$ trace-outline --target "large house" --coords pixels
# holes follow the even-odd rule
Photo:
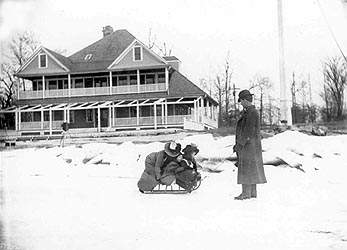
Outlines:
[[[112,27],[106,25],[103,29],[103,38],[67,57],[44,47],[39,48],[16,73],[17,77],[24,79],[27,87],[19,90],[15,107],[0,111],[4,113],[15,113],[15,129],[19,135],[32,134],[51,134],[62,130],[61,126],[63,122],[69,123],[70,130],[76,133],[93,132],[104,132],[124,130],[156,129],[169,128],[183,128],[197,130],[217,127],[217,102],[201,89],[180,73],[180,60],[173,56],[159,56],[125,29],[113,31]]]

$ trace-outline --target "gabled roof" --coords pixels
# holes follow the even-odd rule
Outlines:
[[[104,37],[96,42],[77,52],[68,57],[73,62],[72,71],[81,72],[79,71],[101,70],[101,69],[105,70],[115,59],[119,57],[122,53],[136,38],[130,33],[127,30],[123,29],[122,30],[118,30]],[[85,60],[86,56],[90,54],[91,56],[90,60]]]
[[[61,67],[65,70],[68,71],[70,70],[68,66],[69,64],[70,66],[69,60],[65,57],[57,53],[42,46],[40,46],[40,47],[36,49],[29,59],[16,71],[15,75],[20,76],[21,76],[20,72],[21,72],[30,65],[33,61],[39,54],[41,52],[43,52],[47,54]]]
[[[62,55],[47,48],[43,48],[47,51],[53,56],[66,67],[71,70],[72,67],[72,63],[70,59]]]
[[[163,59],[167,61],[180,61],[177,57],[173,56],[163,56]]]
[[[192,97],[205,96],[207,97],[216,104],[218,103],[210,96],[204,91],[184,76],[179,72],[173,69],[172,70],[170,75],[169,88],[169,96],[172,97]]]

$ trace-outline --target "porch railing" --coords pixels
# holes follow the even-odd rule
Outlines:
[[[21,130],[26,130],[30,131],[31,130],[41,130],[41,121],[36,121],[34,122],[21,122],[20,129]],[[63,121],[52,121],[52,129],[57,130],[57,129],[61,129],[61,123],[62,125]],[[48,130],[50,127],[50,125],[49,121],[44,121],[43,124],[43,128],[44,130]]]
[[[166,83],[158,83],[156,84],[147,84],[138,86],[138,85],[112,86],[112,88],[108,87],[83,88],[70,88],[70,94],[72,96],[84,96],[105,95],[116,94],[137,93],[163,91],[167,90],[166,89]],[[54,89],[56,90],[35,91],[31,90],[27,91],[19,91],[19,99],[42,99],[44,94],[44,98],[61,97],[67,97],[69,94],[69,89]]]
[[[36,130],[42,130],[40,129],[48,130],[50,129],[50,125],[49,121],[43,121],[43,126],[39,120],[35,122],[21,122],[20,130],[25,130],[29,131]],[[115,127],[133,127],[137,126],[137,117],[131,117],[129,118],[114,118],[113,123]],[[176,115],[172,116],[167,116],[167,124],[170,125],[178,125],[183,124],[185,119],[194,121],[194,115]],[[139,126],[153,126],[155,123],[154,116],[149,116],[147,117],[139,117]],[[203,123],[212,127],[217,127],[217,121],[208,117],[204,116],[202,117]],[[61,124],[64,122],[62,121],[52,121],[52,130],[61,130]],[[156,116],[156,122],[158,126],[165,124],[166,118],[161,116]]]

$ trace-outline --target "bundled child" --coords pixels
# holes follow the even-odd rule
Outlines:
[[[196,187],[198,183],[201,179],[201,174],[197,171],[198,165],[196,162],[195,157],[199,150],[196,145],[192,143],[192,144],[187,145],[183,150],[183,154],[182,158],[180,162],[181,167],[177,169],[176,178],[176,184],[190,192]]]

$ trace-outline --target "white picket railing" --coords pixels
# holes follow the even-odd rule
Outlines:
[[[110,91],[109,87],[97,87],[95,88],[72,88],[70,93],[72,97],[73,96],[85,96],[102,95],[107,95],[111,92]]]
[[[40,126],[42,125],[41,121],[36,121],[34,122],[21,122],[20,129],[21,130],[41,130],[42,127]],[[62,125],[63,121],[52,121],[52,129],[56,130],[57,129],[61,129],[61,123]],[[50,122],[48,121],[44,121],[43,124],[43,129],[48,130],[50,127]]]
[[[164,83],[159,83],[157,84],[148,84],[140,85],[140,92],[148,92],[165,91],[166,89],[166,84]]]
[[[127,85],[123,86],[116,86],[112,87],[112,94],[117,94],[132,93],[136,93],[138,92],[138,88],[137,85]]]
[[[159,83],[157,84],[150,84],[140,85],[139,89],[137,85],[115,86],[111,87],[111,94],[110,91],[110,87],[81,88],[70,88],[70,96],[85,96],[104,95],[115,94],[138,93],[149,92],[166,91],[166,83]],[[34,91],[31,90],[27,91],[20,91],[19,95],[19,99],[39,99],[45,97],[45,98],[60,97],[68,97],[69,93],[69,89],[54,89],[56,90]]]
[[[44,95],[45,93],[45,97],[49,98],[50,97],[57,97],[68,96],[68,90],[66,89],[58,89],[56,90],[45,90]]]
[[[43,97],[43,91],[20,91],[19,94],[19,99],[39,99]]]

